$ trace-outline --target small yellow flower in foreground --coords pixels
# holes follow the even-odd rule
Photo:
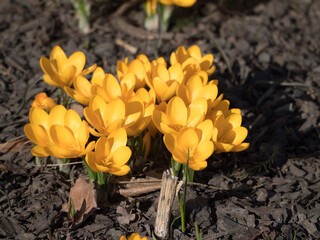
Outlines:
[[[172,65],[168,70],[165,65],[157,62],[154,62],[151,67],[151,75],[150,79],[147,80],[147,83],[150,88],[153,88],[156,94],[158,102],[166,101],[170,99],[175,93],[178,86],[182,83],[183,79],[183,73],[181,65],[179,63]]]
[[[164,134],[178,132],[181,128],[186,127],[196,127],[199,123],[203,121],[207,111],[207,102],[205,98],[201,98],[193,101],[188,107],[181,98],[176,96],[171,99],[168,103],[165,111],[158,110],[154,110],[152,117],[153,122],[158,129],[160,131]]]
[[[208,54],[202,57],[200,48],[197,45],[193,45],[186,50],[183,46],[179,47],[176,52],[172,52],[171,56],[170,57],[170,61],[171,65],[173,65],[177,63],[181,64],[185,75],[185,79],[187,79],[192,75],[197,72],[201,71],[205,71],[208,75],[208,76],[212,75],[215,69],[215,66],[211,66],[213,62],[213,56],[212,54]]]
[[[80,75],[75,78],[73,82],[74,89],[71,88],[67,86],[64,87],[65,92],[71,97],[80,103],[87,106],[89,103],[90,98],[92,95],[91,91],[91,87],[95,84],[101,87],[103,82],[104,77],[105,79],[105,74],[102,68],[98,67],[94,72],[90,83],[87,79]]]
[[[205,98],[208,102],[208,106],[209,106],[214,102],[216,98],[218,93],[218,89],[217,85],[213,84],[216,82],[211,81],[207,83],[208,78],[205,72],[202,71],[198,73],[204,73],[204,78],[203,80],[199,74],[195,74],[191,76],[189,80],[184,84],[179,85],[178,89],[177,90],[177,96],[181,97],[184,101],[187,106],[194,101],[200,98]]]
[[[48,97],[46,93],[44,92],[40,92],[42,93],[37,94],[34,100],[31,105],[33,107],[37,107],[45,110],[49,112],[56,104],[54,100],[52,98]]]
[[[127,134],[124,128],[120,128],[110,134],[107,138],[103,137],[99,138],[96,144],[95,148],[95,152],[90,152],[86,155],[85,159],[87,163],[93,171],[98,172],[107,172],[114,175],[122,176],[127,174],[131,170],[126,164],[129,160],[132,153],[129,147],[126,146],[127,140]]]
[[[130,237],[128,239],[124,236],[122,236],[121,235],[120,240],[147,240],[147,239],[146,237],[142,237],[142,239],[138,233],[132,233]]]
[[[29,114],[30,124],[25,125],[24,130],[26,135],[36,146],[31,151],[33,155],[38,157],[53,156],[59,158],[74,158],[82,156],[86,154],[94,148],[95,141],[91,142],[85,147],[89,137],[89,128],[87,122],[81,120],[80,116],[72,109],[66,110],[64,106],[58,105],[51,110],[49,114],[44,110],[39,108],[31,108]]]
[[[159,0],[162,4],[167,5],[176,5],[182,7],[190,7],[196,3],[196,0]]]
[[[247,136],[248,132],[246,128],[241,126],[242,118],[241,114],[236,113],[232,113],[232,109],[227,112],[227,117],[222,110],[217,110],[209,117],[213,122],[213,130],[212,139],[217,149],[217,153],[222,152],[237,152],[245,150],[249,147],[249,143],[243,143],[243,142]]]
[[[59,46],[55,46],[51,52],[49,59],[45,57],[41,57],[40,62],[41,67],[45,74],[42,79],[48,84],[52,86],[57,87],[71,86],[74,78],[80,75],[86,75],[93,71],[96,67],[96,64],[84,70],[83,69],[85,65],[85,55],[80,51],[73,53],[68,59],[64,52]]]
[[[144,107],[142,102],[138,97],[134,98],[126,103],[120,98],[115,99],[108,103],[100,96],[96,95],[90,101],[89,106],[84,109],[84,115],[87,120],[98,132],[90,128],[91,134],[98,137],[103,136],[107,136],[116,130],[123,127],[128,128],[143,118],[144,111]]]
[[[195,128],[183,128],[176,133],[171,133],[165,134],[163,139],[167,149],[171,152],[173,159],[177,162],[184,164],[188,164],[189,168],[197,171],[206,168],[207,164],[206,159],[210,157],[214,150],[214,144],[210,139],[212,135],[213,127],[211,120],[206,120],[201,123]],[[189,152],[189,163],[188,160],[188,150]]]
[[[145,7],[146,12],[148,16],[149,17],[150,17],[154,16],[157,12],[157,1],[159,0],[146,0]]]

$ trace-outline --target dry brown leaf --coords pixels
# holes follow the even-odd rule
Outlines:
[[[97,196],[95,188],[94,190],[94,186],[93,182],[87,183],[85,179],[81,178],[78,178],[74,186],[70,189],[70,194],[68,203],[64,204],[63,207],[63,211],[68,212],[70,207],[70,199],[72,199],[74,205],[74,209],[75,213],[73,222],[71,227],[76,227],[78,226],[97,209]]]
[[[21,147],[26,144],[29,140],[27,138],[23,138],[23,139],[16,140],[3,143],[0,143],[0,151],[1,153],[14,152],[19,152],[21,151]]]

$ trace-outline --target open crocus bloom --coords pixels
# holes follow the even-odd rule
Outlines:
[[[73,84],[74,89],[71,88],[67,86],[64,87],[65,92],[71,97],[80,103],[84,105],[88,106],[90,98],[92,95],[91,87],[95,84],[101,87],[104,79],[106,75],[101,67],[97,67],[92,76],[91,82],[90,82],[85,78],[81,75],[78,76],[74,79]]]
[[[215,69],[215,66],[211,66],[213,62],[213,56],[212,54],[208,54],[202,57],[201,52],[199,47],[195,45],[193,45],[186,50],[183,46],[180,46],[177,50],[177,51],[172,53],[170,57],[170,61],[171,65],[178,63],[182,64],[183,71],[185,75],[185,79],[187,79],[195,73],[201,71],[205,71],[208,75],[208,76],[212,75]]]
[[[135,59],[131,62],[128,61],[128,58],[126,58],[124,62],[122,61],[118,61],[117,66],[117,75],[120,81],[120,83],[127,73],[133,73],[136,78],[135,87],[135,89],[138,89],[143,87],[147,84],[146,83],[147,74],[144,62],[142,62],[139,58]]]
[[[100,96],[96,95],[90,101],[89,106],[84,109],[84,114],[87,120],[98,132],[90,128],[90,131],[93,135],[98,137],[103,136],[107,136],[116,130],[123,127],[128,128],[143,118],[144,111],[144,107],[142,101],[137,97],[132,99],[126,103],[120,98],[115,99],[108,103]]]
[[[178,132],[181,128],[186,127],[196,127],[199,123],[203,121],[207,111],[207,102],[205,98],[201,98],[194,101],[187,106],[181,98],[176,96],[171,99],[168,103],[165,111],[158,110],[154,110],[152,117],[153,122],[159,131],[163,133],[163,134],[170,133]]]
[[[84,70],[83,69],[85,65],[85,55],[80,51],[73,53],[68,59],[64,52],[59,46],[55,46],[51,52],[49,59],[43,56],[40,60],[40,65],[45,74],[43,78],[46,83],[52,86],[58,87],[71,86],[74,78],[79,75],[86,75],[93,71],[96,67],[96,64]]]
[[[212,115],[210,119],[213,121],[213,129],[212,140],[217,148],[217,152],[237,152],[245,150],[249,147],[249,143],[243,143],[243,142],[247,136],[248,132],[246,128],[241,126],[242,118],[241,114],[236,113],[228,112],[229,115],[225,116],[222,110],[216,110]]]
[[[92,91],[92,95],[97,95],[103,98],[108,103],[115,99],[120,98],[125,102],[127,102],[134,94],[134,89],[136,81],[136,77],[133,73],[129,72],[122,79],[120,83],[118,81],[112,74],[106,74],[104,79],[102,80],[102,84],[100,85],[97,84],[93,85],[91,91]]]
[[[142,239],[138,233],[132,233],[130,237],[128,239],[124,236],[122,236],[121,235],[120,240],[147,240],[147,237],[142,237]]]
[[[167,5],[176,5],[182,7],[190,7],[196,3],[196,0],[159,0],[162,4]]]
[[[55,101],[51,98],[47,96],[48,95],[44,92],[40,92],[42,93],[37,94],[34,100],[31,105],[33,107],[37,107],[46,110],[48,112],[56,105]]]
[[[177,92],[177,96],[181,97],[184,101],[187,106],[192,102],[196,100],[196,99],[203,98],[207,99],[208,103],[208,107],[209,106],[214,102],[216,98],[218,93],[218,89],[216,84],[213,83],[216,83],[211,81],[208,84],[206,79],[208,78],[205,72],[202,71],[198,73],[204,73],[204,79],[205,77],[204,81],[199,74],[195,74],[190,77],[186,83],[187,84],[180,84],[178,87]]]
[[[171,153],[174,160],[179,163],[186,164],[188,163],[188,167],[194,170],[200,170],[204,169],[207,165],[206,159],[210,157],[214,150],[214,143],[210,140],[212,135],[213,127],[211,120],[206,120],[201,123],[195,128],[183,128],[175,133],[169,133],[164,135],[164,142],[167,148]]]
[[[158,102],[166,101],[170,99],[175,93],[178,86],[182,83],[183,79],[183,73],[181,65],[179,63],[172,65],[168,70],[165,65],[158,62],[154,62],[151,66],[151,75],[150,79],[146,80],[149,87],[154,89]]]
[[[132,153],[129,147],[126,146],[127,140],[127,134],[124,128],[120,128],[110,134],[107,138],[103,137],[99,138],[97,142],[95,147],[95,151],[90,152],[86,155],[85,159],[87,163],[93,171],[98,172],[108,172],[108,173],[120,176],[126,175],[131,169],[125,164],[129,161]]]
[[[59,158],[76,158],[84,155],[93,149],[95,143],[91,142],[85,147],[89,137],[89,128],[87,122],[81,120],[80,116],[73,110],[66,110],[64,106],[58,105],[53,108],[49,114],[41,108],[31,108],[30,113],[29,111],[30,124],[25,125],[24,130],[26,135],[36,146],[31,151],[33,155],[38,157],[53,156]]]

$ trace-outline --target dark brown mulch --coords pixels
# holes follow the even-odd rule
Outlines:
[[[167,58],[179,45],[190,46],[197,43],[204,53],[214,53],[217,69],[213,77],[219,80],[219,88],[231,102],[232,106],[241,108],[244,114],[243,123],[249,130],[248,140],[252,146],[244,153],[215,155],[209,162],[207,169],[196,174],[195,181],[202,184],[189,186],[188,205],[188,221],[187,232],[182,235],[179,220],[173,224],[172,239],[194,239],[194,222],[198,223],[205,239],[320,239],[320,184],[320,124],[319,120],[320,110],[320,2],[315,0],[249,1],[209,1],[199,0],[194,7],[187,9],[178,9],[158,54]],[[0,4],[0,142],[5,143],[23,135],[23,127],[28,121],[28,111],[32,97],[43,90],[53,97],[54,89],[41,81],[42,73],[39,64],[40,56],[48,56],[53,46],[60,45],[69,54],[80,49],[86,54],[88,65],[96,62],[107,72],[115,73],[116,62],[125,57],[133,58],[140,53],[146,54],[151,60],[156,56],[157,34],[143,31],[143,8],[137,5],[125,12],[114,14],[125,1],[109,1],[95,0],[92,10],[92,32],[87,35],[79,35],[73,9],[69,1],[51,0],[47,1],[33,0],[24,1],[2,0]],[[153,230],[159,192],[150,193],[137,197],[124,198],[116,194],[110,203],[103,205],[78,228],[69,230],[66,216],[61,210],[63,203],[67,202],[70,188],[79,176],[86,176],[82,165],[73,166],[69,175],[64,175],[54,168],[36,168],[28,143],[22,143],[17,151],[1,148],[0,171],[0,238],[11,239],[103,239],[119,239],[122,234],[135,231],[150,237]],[[137,54],[129,52],[119,44],[119,39],[137,48]],[[180,215],[176,202],[172,219]]]

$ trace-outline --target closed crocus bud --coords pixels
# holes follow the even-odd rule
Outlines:
[[[210,157],[214,150],[214,143],[210,140],[212,135],[213,127],[211,120],[206,120],[201,123],[195,128],[188,127],[180,129],[178,132],[165,134],[163,139],[166,146],[175,161],[184,164],[188,164],[188,167],[194,170],[200,170],[204,169],[207,165],[206,159]]]
[[[139,237],[141,236],[137,233],[132,233],[130,237],[128,239],[124,236],[122,236],[121,235],[120,240],[147,240],[147,238],[145,237]]]
[[[45,110],[38,108],[31,108],[29,115],[30,123],[24,126],[24,131],[26,135],[36,146],[30,151],[33,155],[38,157],[53,156],[59,158],[76,158],[85,155],[94,148],[95,141],[91,142],[86,146],[89,136],[89,128],[87,122],[81,120],[80,116],[72,109],[66,110],[64,106],[58,105],[51,109],[49,115]]]
[[[196,0],[159,0],[162,4],[167,5],[176,5],[182,7],[190,7],[196,3]]]
[[[132,153],[129,147],[126,146],[127,140],[127,134],[124,128],[120,128],[110,134],[107,138],[103,137],[99,138],[97,142],[95,147],[95,151],[90,152],[86,155],[85,159],[87,163],[93,171],[98,172],[107,172],[114,175],[122,176],[127,174],[131,170],[126,164],[129,160]]]
[[[85,65],[85,55],[79,51],[74,53],[68,58],[64,52],[59,46],[55,46],[51,52],[49,59],[43,56],[40,60],[40,65],[45,74],[42,79],[48,84],[55,87],[59,87],[63,88],[65,86],[71,86],[75,78],[80,75],[86,75],[93,71],[96,67],[96,64],[84,70],[83,69]]]
[[[187,50],[182,46],[179,47],[176,52],[173,52],[170,57],[170,61],[171,65],[178,63],[182,64],[183,71],[186,79],[190,78],[192,75],[200,71],[205,71],[208,75],[208,76],[212,75],[215,69],[215,66],[211,66],[213,62],[213,55],[209,54],[202,56],[201,53],[199,46],[194,45],[187,49]]]
[[[33,107],[37,107],[46,110],[48,113],[54,106],[55,108],[56,104],[54,100],[52,98],[48,97],[46,93],[42,92],[42,93],[37,94],[34,100],[31,105]]]

